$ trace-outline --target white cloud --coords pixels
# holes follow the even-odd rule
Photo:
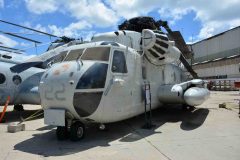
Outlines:
[[[25,0],[27,8],[30,12],[37,14],[50,13],[55,12],[58,8],[58,1],[54,0]]]
[[[13,47],[17,46],[18,44],[19,43],[3,35],[0,35],[0,41],[4,46]]]
[[[139,15],[145,16],[150,12],[157,8],[158,8],[161,6],[161,2],[158,1],[160,0],[153,0],[149,1],[143,0],[106,0],[106,3],[108,3],[112,9],[116,12],[117,15],[127,19],[137,16],[141,16]]]
[[[172,0],[154,0],[150,1],[142,0],[131,0],[133,1],[125,0],[107,0],[107,3],[116,11],[117,15],[121,16],[125,18],[130,18],[136,16],[143,15],[147,15],[150,11],[158,10],[161,19],[170,21],[170,24],[174,24],[178,20],[182,19],[182,17],[190,12],[194,12],[196,15],[195,20],[200,20],[202,27],[199,34],[195,37],[199,39],[206,38],[215,34],[236,26],[240,25],[240,0],[222,0],[221,2],[218,0],[210,0],[212,1],[206,0],[197,1],[187,0],[180,1]]]
[[[65,36],[79,38],[81,35],[81,30],[84,29],[88,28],[88,29],[92,28],[92,25],[89,23],[85,21],[80,21],[76,23],[72,23],[68,26],[64,28],[58,27],[55,25],[49,25],[48,27],[53,34],[59,36]]]
[[[34,28],[35,29],[43,32],[47,32],[47,31],[46,27],[42,26],[41,24],[37,24]]]
[[[175,24],[176,21],[182,19],[183,16],[187,14],[192,10],[188,8],[184,9],[175,8],[170,10],[169,8],[162,8],[158,10],[158,12],[161,16],[162,19],[170,19],[169,22],[171,25]]]
[[[91,1],[93,0],[71,0],[66,2],[66,9],[69,11],[72,16],[80,20],[84,19],[91,23],[92,24],[94,24],[99,27],[106,27],[111,26],[117,23],[118,19],[118,18],[113,10],[107,7],[104,3],[99,0]]]
[[[33,44],[29,43],[21,42],[20,41],[19,46],[27,48],[25,47],[29,47]]]
[[[92,24],[87,22],[88,21],[78,21],[74,23],[70,23],[69,25],[65,27],[61,27],[54,25],[43,26],[40,24],[34,25],[27,21],[22,24],[22,25],[26,26],[30,28],[33,28],[40,31],[52,34],[60,37],[61,36],[66,36],[74,38],[86,37],[86,36],[81,35],[84,33],[84,35],[87,34],[84,32],[89,32],[91,33],[93,32],[89,30],[92,28]],[[21,33],[31,33],[35,34],[37,32],[29,32],[25,30],[21,30]]]
[[[149,1],[143,0],[104,0],[104,2],[99,0],[67,0],[69,1],[61,0],[25,0],[27,7],[29,11],[37,14],[41,14],[55,12],[60,12],[64,14],[68,14],[75,18],[79,23],[84,22],[88,23],[92,26],[101,27],[112,27],[116,26],[120,18],[126,18],[128,19],[137,16],[147,16],[150,12],[154,11],[158,11],[161,19],[170,21],[170,25],[176,24],[175,23],[189,13],[192,12],[196,15],[194,20],[201,21],[201,29],[195,37],[197,39],[207,38],[208,37],[223,31],[240,25],[240,0],[222,0],[220,3],[219,0],[203,0],[199,1],[185,0],[180,1],[172,0],[153,0]],[[51,27],[54,32],[59,32],[59,34],[63,32],[72,36],[74,28],[70,27],[70,25],[66,28],[60,28],[53,25]],[[85,27],[89,27],[89,25],[85,25]]]
[[[0,8],[3,8],[4,6],[4,0],[0,0]]]
[[[57,11],[58,11],[65,14],[69,14],[73,17],[80,21],[84,20],[93,25],[95,25],[99,27],[108,27],[113,25],[117,23],[118,19],[119,19],[116,14],[112,9],[107,7],[102,1],[98,0],[92,1],[94,0],[67,0],[69,1],[61,0],[25,0],[27,8],[30,12],[37,14],[41,14],[50,13]]]

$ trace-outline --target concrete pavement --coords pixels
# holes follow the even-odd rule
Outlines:
[[[140,127],[144,124],[144,115],[138,116],[134,118],[117,123],[109,124],[107,131],[99,131],[95,125],[87,127],[86,138],[79,142],[71,142],[70,140],[62,141],[57,140],[55,134],[55,128],[43,125],[43,118],[25,122],[26,126],[26,131],[14,133],[7,133],[7,123],[0,125],[0,159],[4,160],[39,159],[79,159],[83,160],[88,159],[120,160],[124,159],[131,160],[152,160],[157,159],[190,160],[194,159],[205,160],[222,160],[238,160],[240,157],[240,120],[238,116],[238,111],[235,107],[231,110],[217,107],[219,103],[226,102],[236,106],[238,102],[233,99],[239,98],[238,92],[211,92],[211,98],[193,111],[184,111],[177,107],[167,107],[153,111],[153,123],[157,126],[151,130],[145,130]],[[18,113],[10,111],[6,114],[7,122],[19,120],[20,116],[26,117],[34,112],[35,108],[39,110],[40,106],[26,106],[27,111]]]

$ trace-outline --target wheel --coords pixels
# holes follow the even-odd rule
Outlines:
[[[76,122],[72,124],[70,128],[70,139],[73,141],[78,141],[84,138],[85,131],[85,127],[83,123],[79,122]]]
[[[23,105],[19,104],[15,105],[14,106],[14,111],[24,111]]]
[[[63,126],[58,126],[56,131],[56,135],[58,140],[64,140],[68,138],[68,132],[67,127]]]

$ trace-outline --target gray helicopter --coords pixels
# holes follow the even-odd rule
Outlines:
[[[85,134],[85,126],[89,123],[96,123],[100,124],[101,128],[105,128],[103,124],[115,122],[127,119],[168,104],[180,104],[193,107],[202,104],[209,96],[209,92],[205,86],[203,80],[199,79],[197,75],[192,69],[185,58],[184,53],[186,56],[189,52],[185,42],[179,43],[179,39],[183,39],[178,32],[171,31],[166,22],[160,21],[156,21],[150,17],[137,17],[124,22],[119,28],[119,31],[113,32],[109,32],[95,35],[89,43],[75,45],[67,47],[63,50],[67,53],[64,59],[60,62],[53,64],[43,75],[40,82],[39,89],[41,100],[41,104],[44,109],[44,120],[45,124],[57,126],[56,134],[58,139],[62,140],[66,138],[70,135],[70,139],[74,141],[82,139]],[[182,64],[191,74],[194,79],[188,81],[183,67],[178,64]],[[163,27],[167,30],[168,34],[161,31],[159,27]],[[149,108],[145,104],[152,106]]]

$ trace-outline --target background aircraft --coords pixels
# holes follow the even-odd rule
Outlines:
[[[60,38],[60,39],[52,43],[51,44],[46,52],[41,55],[31,56],[24,55],[24,50],[9,47],[2,45],[5,44],[1,42],[0,47],[0,105],[4,105],[8,96],[10,96],[10,105],[14,105],[14,110],[23,110],[23,104],[40,104],[40,99],[38,91],[38,87],[40,80],[41,76],[45,70],[43,69],[47,68],[50,61],[54,62],[59,54],[63,48],[58,48],[74,39],[72,39],[65,37],[61,38],[54,35],[40,31],[27,27],[9,22],[0,19],[0,22],[19,27],[52,37]],[[4,34],[26,40],[37,44],[41,43],[41,42],[22,36],[20,36],[14,33],[0,31],[0,34]],[[14,68],[22,71],[20,72],[15,71]],[[26,61],[28,63],[22,63]],[[34,68],[30,67],[34,66]]]

